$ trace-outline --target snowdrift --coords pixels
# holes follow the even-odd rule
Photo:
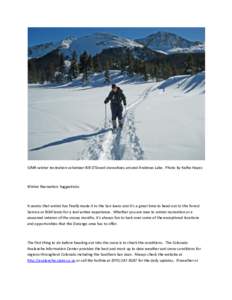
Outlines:
[[[195,91],[199,93],[204,93],[205,91],[205,72],[201,72],[197,74],[192,76],[188,75],[173,76],[161,83],[158,87],[160,89],[179,89],[186,93],[190,92],[191,91]]]

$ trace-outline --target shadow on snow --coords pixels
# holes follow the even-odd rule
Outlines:
[[[36,151],[41,150],[46,148],[55,146],[59,145],[73,142],[81,140],[86,140],[90,138],[91,137],[99,135],[105,133],[112,130],[110,129],[112,128],[104,128],[100,130],[99,131],[88,134],[83,134],[66,138],[64,139],[52,142],[38,147],[30,149],[30,151]]]
[[[110,82],[106,84],[104,76],[102,73],[96,73],[90,76],[89,82],[83,83],[81,79],[79,78],[69,82],[63,83],[54,83],[38,84],[40,85],[35,84],[31,84],[30,87],[36,88],[59,89],[76,88],[80,88],[78,89],[83,90],[102,87],[109,86],[113,83],[116,84],[141,84],[145,83],[141,76],[133,76],[131,77],[125,74],[121,74],[121,73],[117,71],[118,72],[111,72],[110,75]]]

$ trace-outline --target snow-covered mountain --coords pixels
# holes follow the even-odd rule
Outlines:
[[[203,53],[205,50],[205,45],[203,44],[197,44],[195,45],[194,45],[188,48],[181,48],[179,47],[171,49],[168,52],[168,54],[181,53]]]
[[[48,53],[56,49],[60,49],[61,52],[66,56],[70,56],[75,49],[79,54],[86,50],[89,54],[94,55],[101,52],[104,49],[111,48],[126,47],[131,48],[135,47],[139,47],[143,48],[142,44],[130,39],[111,34],[107,33],[95,33],[90,35],[78,38],[74,36],[69,37],[57,42],[53,42],[30,47],[28,53],[29,58],[37,58],[43,56]]]
[[[34,58],[38,58],[43,56],[47,54],[56,49],[57,49],[61,52],[66,56],[71,57],[71,55],[74,50],[79,54],[85,51],[92,55],[95,55],[102,52],[103,50],[111,48],[115,48],[126,47],[132,49],[136,48],[145,49],[149,49],[153,51],[159,52],[163,54],[184,53],[197,53],[205,51],[205,47],[203,43],[196,41],[190,41],[179,36],[175,34],[166,32],[158,32],[141,39],[134,40],[108,33],[95,33],[82,37],[70,36],[62,40],[55,42],[50,42],[42,44],[29,47],[28,51],[28,55],[29,59]]]
[[[148,48],[149,48],[156,51],[160,51],[163,53],[169,54],[176,53],[204,52],[204,44],[196,41],[197,42],[190,41],[179,36],[175,34],[167,32],[158,32],[154,34],[152,34],[144,38],[139,39],[135,40]]]
[[[37,45],[30,47],[29,46],[28,53],[28,57],[29,59],[33,58],[37,58],[41,57],[58,48],[59,48],[60,44],[59,42],[48,42],[50,43],[46,43]]]

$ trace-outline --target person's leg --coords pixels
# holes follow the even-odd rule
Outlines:
[[[112,121],[113,129],[116,129],[117,128],[117,124],[116,120],[111,119],[113,120]]]
[[[117,127],[116,119],[117,115],[117,113],[116,109],[114,105],[111,105],[112,119],[113,130],[114,129],[118,128]]]

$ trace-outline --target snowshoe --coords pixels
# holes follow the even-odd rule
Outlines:
[[[119,120],[119,128],[122,129],[123,127],[123,119]]]
[[[117,132],[117,127],[113,127],[112,130],[113,134],[116,134]]]

